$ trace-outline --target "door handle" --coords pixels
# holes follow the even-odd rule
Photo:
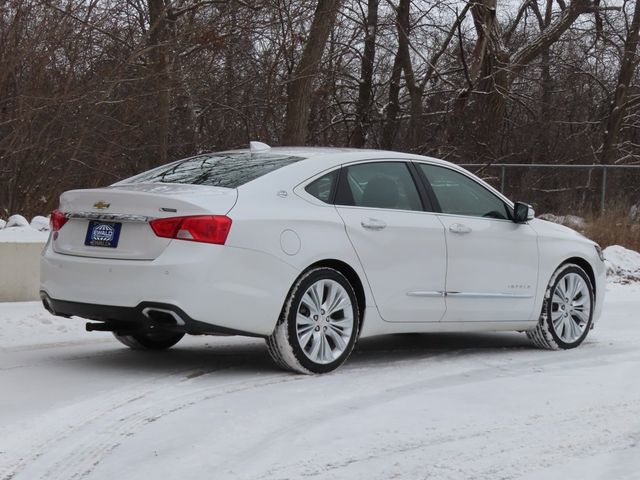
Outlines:
[[[472,230],[471,228],[465,225],[457,223],[456,223],[449,226],[449,230],[453,233],[460,234],[466,234],[471,232]]]
[[[381,230],[385,228],[387,224],[383,221],[377,219],[371,218],[367,218],[369,219],[363,220],[361,222],[361,226],[366,229],[375,230]]]

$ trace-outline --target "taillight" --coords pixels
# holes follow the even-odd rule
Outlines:
[[[52,232],[56,232],[60,230],[68,220],[68,217],[61,211],[56,209],[51,213],[50,218],[50,226]]]
[[[150,222],[150,225],[156,236],[160,237],[223,245],[226,241],[231,226],[232,220],[226,216],[215,215],[213,216],[198,216],[176,217],[157,219]]]

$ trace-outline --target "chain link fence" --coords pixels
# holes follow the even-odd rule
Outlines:
[[[582,165],[528,164],[459,164],[474,173],[512,199],[531,203],[539,213],[551,212],[559,214],[576,213],[605,213],[612,210],[628,212],[638,210],[640,216],[640,165]]]

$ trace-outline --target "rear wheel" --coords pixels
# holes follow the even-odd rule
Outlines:
[[[340,366],[350,355],[357,341],[360,319],[356,296],[350,283],[339,271],[330,268],[323,267],[307,271],[297,280],[290,292],[274,332],[267,340],[268,351],[275,362],[283,368],[306,374],[330,372]]]
[[[114,332],[114,337],[123,344],[133,349],[140,350],[164,350],[170,348],[179,342],[184,337],[184,333],[164,332],[153,332],[134,335],[120,335]]]
[[[575,348],[583,342],[589,331],[593,320],[594,298],[593,287],[587,274],[582,268],[574,264],[564,264],[554,274],[547,289],[539,322],[535,328],[527,332],[528,337],[539,347],[553,350]]]

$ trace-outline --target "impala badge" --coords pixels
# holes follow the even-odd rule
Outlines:
[[[97,202],[92,206],[96,209],[102,210],[110,207],[110,203],[107,203],[103,201],[98,201],[100,202]]]

